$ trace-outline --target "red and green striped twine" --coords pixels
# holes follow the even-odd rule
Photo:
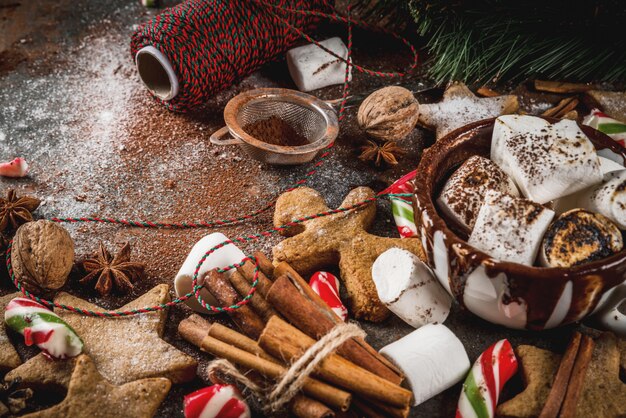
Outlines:
[[[192,282],[192,291],[167,303],[123,311],[93,311],[70,306],[41,298],[29,292],[21,283],[14,274],[11,263],[12,242],[7,246],[6,263],[9,274],[14,284],[25,296],[50,308],[57,308],[88,316],[109,318],[130,316],[163,310],[183,302],[194,296],[204,308],[215,313],[231,312],[247,304],[256,290],[258,282],[259,267],[258,262],[254,257],[249,255],[239,263],[229,265],[217,271],[224,272],[234,269],[249,261],[254,262],[254,279],[249,293],[234,305],[223,307],[213,306],[206,303],[200,295],[203,285],[199,283],[199,271],[208,256],[226,244],[245,243],[266,237],[306,221],[358,209],[383,197],[394,196],[411,196],[406,194],[382,193],[376,196],[351,205],[295,219],[283,225],[265,231],[227,240],[209,249],[203,256],[196,267]],[[347,64],[338,118],[341,122],[345,116],[345,106],[349,92],[349,68],[354,68],[360,72],[379,77],[403,77],[407,72],[388,72],[372,71],[352,63],[352,24],[371,29],[372,27],[363,22],[350,18],[350,7],[346,18],[335,13],[329,14],[313,10],[302,10],[278,6],[262,0],[253,0],[258,4],[266,7],[268,12],[281,22],[284,27],[316,45]],[[340,57],[317,42],[291,22],[271,11],[272,9],[294,14],[327,18],[334,21],[346,23],[348,31],[347,58]],[[189,229],[196,228],[211,228],[234,225],[257,217],[276,205],[274,200],[259,209],[249,214],[222,220],[187,222],[157,222],[142,220],[130,220],[117,218],[85,217],[55,217],[50,220],[61,223],[101,223],[143,228]],[[314,164],[312,170],[307,173],[291,187],[284,191],[290,191],[302,186],[314,175],[330,154],[334,142],[327,147]],[[392,32],[376,29],[389,34],[400,40],[410,48],[414,60],[407,71],[411,71],[417,64],[418,53],[408,40]],[[155,27],[143,26],[143,36],[149,36],[164,30],[164,20],[157,16]],[[211,82],[220,83],[227,82],[223,77],[215,80],[216,74],[206,74],[206,69],[190,67],[195,75],[206,76]],[[133,39],[133,49],[140,47],[142,41],[137,33],[137,39]],[[174,23],[170,20],[166,29],[169,34],[174,33]],[[180,24],[180,17],[170,12],[168,16]],[[189,1],[199,8],[205,8],[206,4]],[[247,17],[253,23],[258,16],[252,16],[248,10]],[[231,15],[227,26],[236,25]],[[195,103],[200,100],[197,96],[186,105]],[[229,52],[235,54],[243,53],[239,49]],[[183,68],[182,77],[187,77],[186,68]],[[172,110],[179,110],[176,104],[171,104]],[[219,32],[225,28],[216,28]]]
[[[192,291],[167,303],[124,311],[96,311],[83,309],[59,303],[38,297],[27,290],[17,278],[14,273],[11,263],[12,240],[9,244],[6,253],[6,263],[9,275],[16,288],[29,298],[45,305],[50,308],[54,307],[88,316],[110,317],[123,317],[163,310],[183,302],[194,296],[204,308],[215,313],[231,312],[247,304],[255,291],[258,283],[259,265],[255,257],[249,255],[238,263],[226,266],[217,270],[223,273],[241,266],[247,261],[252,261],[254,265],[254,276],[250,291],[242,300],[233,305],[226,307],[220,307],[207,304],[201,297],[200,292],[203,287],[199,282],[199,272],[207,257],[222,247],[231,244],[251,242],[307,221],[341,213],[357,210],[375,201],[380,198],[394,196],[398,197],[402,196],[406,197],[410,194],[397,194],[383,193],[346,207],[342,207],[298,218],[287,223],[261,232],[226,240],[216,245],[207,251],[199,261],[194,272],[192,283]],[[167,224],[145,221],[133,221],[122,219],[107,218],[107,223],[133,227],[136,226],[144,228],[161,228],[157,225],[175,225],[166,227],[178,228],[177,224]],[[209,224],[220,224],[221,221],[211,222],[185,223],[185,228],[203,228]],[[54,218],[50,220],[58,222],[92,222],[87,218]]]

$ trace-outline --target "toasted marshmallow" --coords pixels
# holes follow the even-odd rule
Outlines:
[[[495,122],[491,147],[491,158],[504,171],[511,176],[524,196],[538,203],[543,204],[566,195],[574,193],[601,182],[603,178],[599,158],[592,143],[573,120],[562,120],[556,123],[551,123],[539,117],[516,115],[499,116]]]
[[[540,254],[540,264],[545,267],[570,267],[605,258],[623,249],[623,240],[619,228],[605,216],[582,209],[575,209],[559,215],[549,227],[544,237]]]
[[[620,229],[626,229],[626,170],[608,173],[603,183],[579,193],[561,204],[559,204],[559,208],[563,208],[567,206],[575,206],[599,213],[605,216],[617,224]]]
[[[511,178],[494,163],[489,159],[479,156],[472,156],[457,169],[447,181],[437,201],[438,206],[445,215],[461,225],[471,230],[474,226],[478,213],[488,190],[495,190],[515,196],[519,196],[519,192]]]
[[[528,265],[533,265],[544,234],[554,216],[554,211],[529,200],[515,197],[495,191],[487,191],[485,200],[479,212],[476,223],[468,242],[471,245],[498,260],[512,262]]]

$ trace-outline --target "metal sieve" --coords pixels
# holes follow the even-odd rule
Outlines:
[[[302,164],[312,160],[319,152],[333,142],[337,136],[339,128],[336,112],[332,105],[313,96],[295,90],[275,88],[263,88],[249,91],[239,94],[228,102],[224,111],[224,118],[226,126],[213,133],[209,140],[215,145],[227,145],[238,144],[254,159],[271,164],[284,165]],[[307,144],[295,146],[270,144],[252,135],[244,130],[246,126],[270,118],[278,118],[289,126],[293,131],[306,140]]]

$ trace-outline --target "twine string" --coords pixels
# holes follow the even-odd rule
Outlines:
[[[210,377],[218,371],[243,385],[261,399],[265,412],[270,413],[279,411],[299,393],[309,377],[322,361],[332,354],[346,341],[353,338],[366,336],[365,332],[355,323],[340,323],[305,351],[303,355],[294,362],[278,380],[276,384],[268,389],[263,388],[251,380],[237,369],[230,361],[222,359],[212,361],[207,368],[207,372]]]
[[[374,27],[351,17],[351,5],[347,10],[347,18],[334,13],[326,13],[315,10],[297,9],[272,4],[264,0],[253,0],[259,5],[263,6],[284,27],[329,53],[346,64],[342,95],[338,116],[340,122],[345,118],[345,106],[350,90],[349,74],[351,67],[369,75],[381,77],[403,77],[417,65],[418,54],[410,42],[405,38],[390,31]],[[383,197],[392,196],[403,196],[403,194],[380,193],[376,196],[351,205],[295,219],[283,225],[260,232],[226,240],[208,250],[197,264],[192,281],[192,291],[167,303],[123,311],[93,311],[54,302],[37,296],[28,291],[15,275],[11,263],[12,242],[9,243],[6,254],[6,265],[12,282],[25,296],[50,308],[57,308],[88,316],[109,317],[122,317],[163,310],[183,302],[193,297],[206,309],[215,313],[231,312],[247,304],[255,292],[258,284],[259,266],[258,262],[253,256],[248,255],[238,263],[223,267],[217,270],[222,273],[241,266],[249,260],[254,264],[253,282],[247,295],[235,304],[224,307],[214,306],[206,303],[200,295],[204,285],[199,283],[199,272],[207,257],[219,249],[230,244],[245,243],[263,238],[306,221],[344,212],[356,210]],[[377,30],[389,34],[400,40],[409,47],[414,59],[407,72],[382,72],[369,70],[352,62],[352,25]],[[54,217],[49,220],[60,223],[96,223],[118,225],[129,227],[179,229],[214,228],[238,224],[254,219],[275,206],[276,198],[257,210],[237,217],[219,220],[178,222],[165,222],[105,217]],[[343,58],[329,50],[298,28],[300,21],[295,25],[287,19],[277,14],[273,10],[289,13],[328,19],[347,24],[347,57]],[[174,22],[167,22],[166,12],[156,17],[154,28],[146,25],[133,36],[133,53],[153,36],[161,40],[165,27],[171,34],[174,29]],[[319,167],[326,161],[335,143],[333,140],[323,151],[309,172],[283,192],[287,192],[303,186],[317,172]],[[218,29],[227,32],[237,20],[227,14],[232,11],[224,9],[220,16],[228,21],[225,28]],[[216,86],[232,81],[221,78],[217,81],[212,77],[221,76],[204,68],[199,71],[204,74],[207,70]],[[197,69],[189,64],[189,68],[183,67],[183,78],[196,75]],[[247,20],[254,21],[259,16],[252,16],[248,13]],[[198,8],[206,7],[201,3],[191,1]],[[179,110],[175,105],[171,105],[172,110]],[[172,17],[174,13],[169,11],[167,16]],[[185,34],[181,39],[185,39],[190,34]],[[174,42],[167,47],[175,47]],[[187,70],[192,71],[191,75],[187,74]],[[196,52],[203,48],[194,48]],[[192,99],[188,104],[194,104]]]
[[[6,264],[10,279],[17,289],[22,292],[25,296],[50,308],[57,308],[88,316],[111,317],[122,317],[164,310],[187,300],[194,296],[204,308],[215,313],[231,312],[247,304],[257,288],[259,273],[259,264],[255,257],[248,255],[238,263],[232,264],[216,270],[223,273],[239,267],[249,260],[254,264],[253,282],[248,294],[240,301],[233,305],[225,307],[214,306],[206,303],[200,295],[200,291],[204,288],[204,284],[199,284],[200,279],[199,272],[206,259],[213,253],[226,245],[239,243],[243,244],[263,238],[310,220],[321,218],[340,213],[344,213],[357,210],[381,198],[388,197],[410,197],[412,194],[402,193],[383,193],[354,204],[298,218],[277,227],[258,233],[238,237],[226,240],[209,249],[198,262],[192,280],[192,291],[169,302],[153,306],[138,308],[125,311],[93,311],[58,303],[38,296],[28,291],[15,274],[12,266],[11,257],[13,241],[8,242],[6,254]],[[132,221],[111,218],[108,223],[129,226],[140,225],[144,228],[160,228],[156,223],[141,221]],[[187,228],[206,228],[200,224],[194,226],[187,226]],[[68,222],[61,219],[50,219],[57,222]],[[87,219],[79,222],[89,222]]]

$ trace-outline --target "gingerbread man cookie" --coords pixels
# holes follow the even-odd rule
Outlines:
[[[371,269],[374,262],[379,255],[391,247],[396,247],[408,250],[424,259],[423,251],[418,240],[380,237],[370,234],[366,231],[375,219],[376,205],[371,203],[356,210],[309,220],[285,230],[283,234],[291,237],[284,240],[273,248],[274,263],[285,261],[302,274],[308,274],[329,265],[339,264],[341,278],[345,285],[352,314],[357,318],[377,322],[384,320],[390,313],[378,298],[376,289],[371,276]],[[277,199],[274,217],[275,226],[283,225],[295,219],[329,210],[322,196],[315,190],[305,187],[301,187],[283,194]],[[374,192],[366,187],[359,187],[351,191],[342,203],[341,207],[347,207],[375,196]]]

